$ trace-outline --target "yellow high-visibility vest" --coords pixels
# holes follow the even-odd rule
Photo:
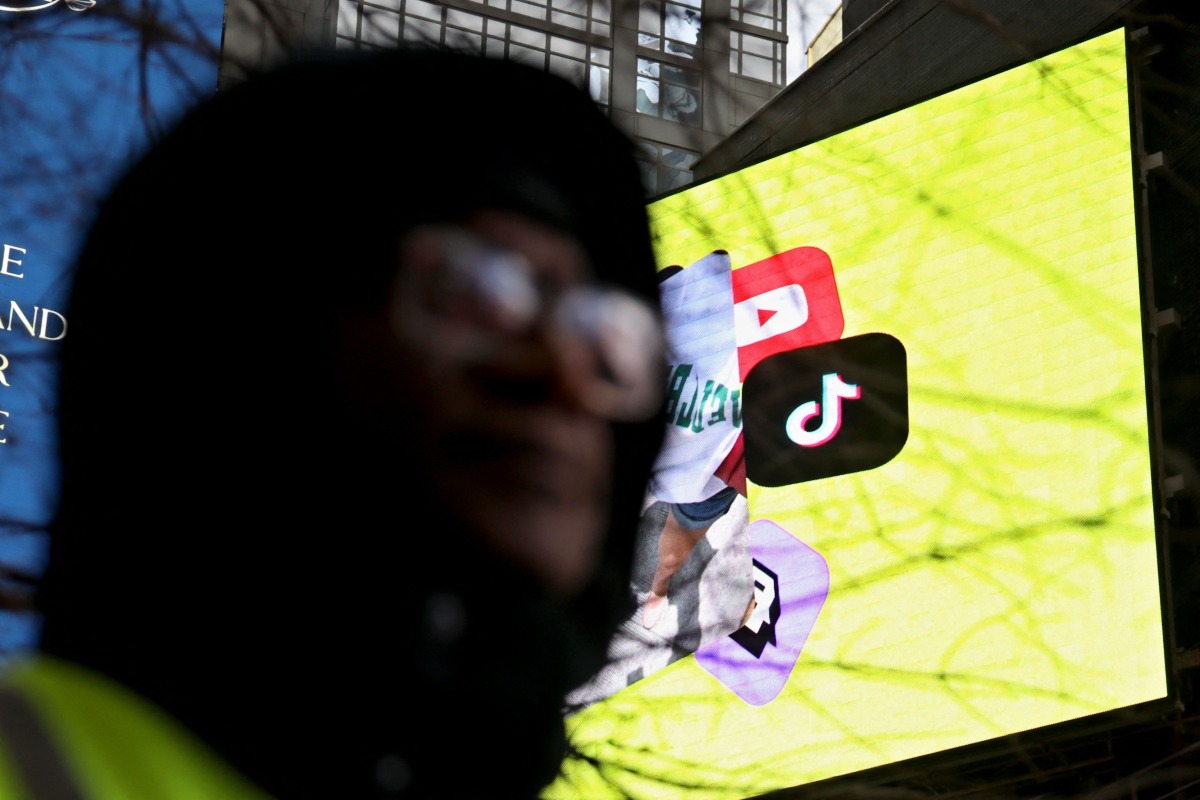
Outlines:
[[[269,796],[249,781],[173,718],[130,690],[99,674],[59,659],[40,655],[17,661],[6,668],[0,686],[0,800],[258,800],[269,800]]]

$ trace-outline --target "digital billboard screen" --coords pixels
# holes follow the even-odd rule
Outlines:
[[[741,798],[826,779],[1164,699],[1168,693],[1144,315],[1148,305],[1140,266],[1125,31],[1115,30],[767,160],[657,200],[650,207],[671,341],[667,443],[646,502],[634,589],[641,605],[612,644],[612,665],[573,695],[567,721],[576,755],[544,797]]]

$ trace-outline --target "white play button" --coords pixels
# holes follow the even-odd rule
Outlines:
[[[801,285],[792,283],[785,285],[751,297],[734,305],[734,317],[737,345],[743,346],[761,341],[798,328],[808,320],[809,312],[807,298]]]

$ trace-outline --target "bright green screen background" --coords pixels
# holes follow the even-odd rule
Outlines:
[[[1167,692],[1152,491],[1123,31],[1117,31],[655,203],[651,208],[660,264],[689,264],[718,247],[730,251],[735,268],[796,246],[817,246],[831,255],[846,323],[843,337],[882,331],[900,339],[908,353],[910,436],[894,461],[870,471],[776,489],[750,486],[749,516],[771,518],[825,557],[830,567],[831,592],[790,680],[777,700],[759,708],[748,705],[687,657],[569,719],[574,744],[597,765],[575,760],[547,798],[736,798],[851,772],[1162,697]]]

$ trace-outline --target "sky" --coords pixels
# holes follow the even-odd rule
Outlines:
[[[789,0],[787,18],[789,43],[787,49],[786,78],[789,83],[797,78],[805,70],[807,47],[841,4],[841,0]]]
[[[53,433],[55,353],[71,327],[65,313],[68,266],[98,199],[127,163],[192,100],[216,91],[217,67],[210,54],[219,51],[224,13],[224,0],[153,0],[125,4],[145,10],[190,44],[163,44],[151,52],[143,70],[139,61],[141,43],[129,26],[104,15],[121,7],[117,0],[99,0],[91,10],[75,11],[59,0],[7,0],[0,6],[0,106],[6,110],[0,126],[0,435],[0,564],[38,572],[45,562],[45,530],[58,496]],[[24,616],[0,614],[0,654],[25,642],[33,634]]]

